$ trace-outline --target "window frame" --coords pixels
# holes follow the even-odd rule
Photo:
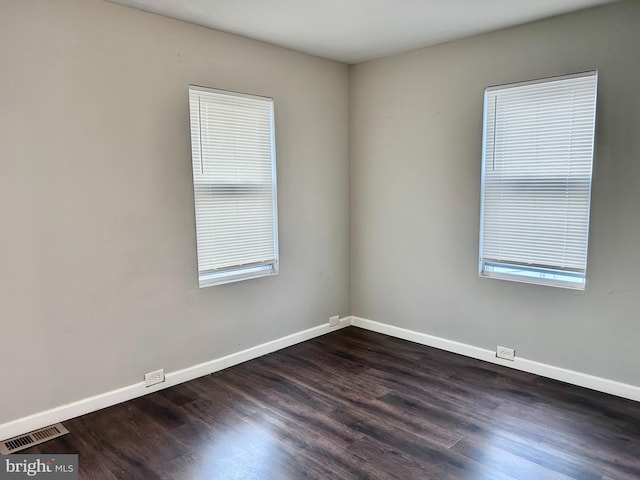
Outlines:
[[[194,209],[196,225],[196,244],[198,268],[198,279],[200,288],[231,283],[279,274],[279,257],[278,224],[275,125],[274,98],[195,85],[188,85],[189,100],[191,157],[194,193]],[[201,270],[200,265],[201,254],[203,247],[199,239],[196,189],[202,186],[197,180],[195,148],[198,148],[200,159],[202,155],[202,120],[198,118],[198,125],[193,124],[193,114],[191,100],[192,93],[200,96],[210,94],[228,97],[238,97],[257,100],[268,103],[270,111],[269,125],[270,141],[271,183],[271,213],[273,228],[273,258],[266,261],[241,264],[235,264],[215,269]],[[224,188],[234,190],[234,195],[245,195],[241,192],[253,189],[260,189],[260,185],[239,182],[235,184],[231,183],[226,183]],[[222,187],[215,182],[209,182],[211,188],[215,190]],[[196,145],[194,139],[194,128],[198,129],[198,144]],[[200,109],[197,116],[200,117]]]
[[[593,174],[593,168],[595,153],[595,133],[597,117],[598,70],[592,70],[576,73],[549,77],[486,87],[484,91],[482,145],[481,196],[480,213],[479,258],[478,268],[479,276],[484,277],[546,286],[559,287],[583,291],[586,287],[587,264],[589,247],[589,236]],[[557,81],[590,76],[594,78],[593,105],[593,123],[591,131],[590,167],[589,172],[587,208],[585,229],[586,233],[584,252],[584,269],[576,270],[570,268],[554,267],[550,265],[545,266],[523,262],[498,260],[484,257],[485,213],[487,158],[487,148],[488,92],[503,89],[533,85],[546,84]],[[492,145],[493,152],[496,148],[495,136]],[[493,134],[495,135],[497,125],[493,125]],[[494,111],[493,115],[497,118],[498,112]],[[577,282],[572,278],[580,278]]]

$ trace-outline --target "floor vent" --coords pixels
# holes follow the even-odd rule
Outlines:
[[[41,429],[0,442],[0,454],[5,455],[17,452],[69,433],[67,429],[61,424],[59,423],[48,427]]]

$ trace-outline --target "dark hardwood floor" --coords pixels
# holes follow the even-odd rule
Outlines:
[[[374,333],[350,327],[208,376],[64,423],[72,433],[23,453],[79,453],[82,479],[208,480],[253,479],[430,479],[553,480],[558,479],[617,480],[640,480],[640,404]]]

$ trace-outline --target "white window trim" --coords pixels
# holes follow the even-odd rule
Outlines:
[[[586,286],[586,271],[588,255],[588,245],[590,221],[591,199],[593,167],[595,148],[595,130],[597,111],[597,98],[598,72],[596,70],[508,84],[492,86],[485,89],[484,99],[483,120],[482,151],[480,236],[479,241],[479,261],[478,270],[481,277],[513,281],[523,283],[557,287],[579,290],[584,290]],[[493,90],[536,84],[540,84],[560,80],[584,77],[593,76],[595,80],[594,103],[594,112],[591,147],[591,166],[588,191],[588,203],[586,219],[586,243],[584,261],[584,269],[581,273],[581,282],[566,280],[573,274],[569,271],[564,272],[557,270],[555,276],[552,268],[540,269],[547,272],[540,272],[538,277],[534,276],[528,276],[522,272],[528,269],[532,271],[538,270],[537,266],[533,265],[529,266],[524,265],[520,266],[521,273],[514,274],[507,271],[510,265],[501,263],[492,259],[484,258],[483,243],[485,219],[485,201],[487,137],[487,93]]]
[[[214,270],[198,270],[199,286],[201,288],[275,275],[279,274],[278,222],[277,205],[277,183],[275,137],[275,124],[273,98],[193,85],[189,85],[189,94],[198,92],[211,93],[233,97],[241,97],[265,101],[270,104],[270,136],[271,158],[272,202],[274,258],[268,261],[231,266]],[[193,140],[193,134],[191,134],[192,146],[192,164],[194,179],[194,202],[195,198],[196,173],[194,163],[196,146]],[[198,258],[200,260],[200,244],[197,244]],[[198,147],[201,147],[201,138],[198,134],[199,143]],[[198,228],[196,219],[196,238],[198,235]],[[191,129],[195,128],[192,123]],[[190,113],[192,108],[190,104]]]

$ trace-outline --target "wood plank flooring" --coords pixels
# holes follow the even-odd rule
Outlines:
[[[23,453],[79,453],[81,479],[208,480],[364,479],[539,480],[640,480],[640,404],[359,329],[350,327],[187,383],[66,422],[71,434],[33,448]]]

